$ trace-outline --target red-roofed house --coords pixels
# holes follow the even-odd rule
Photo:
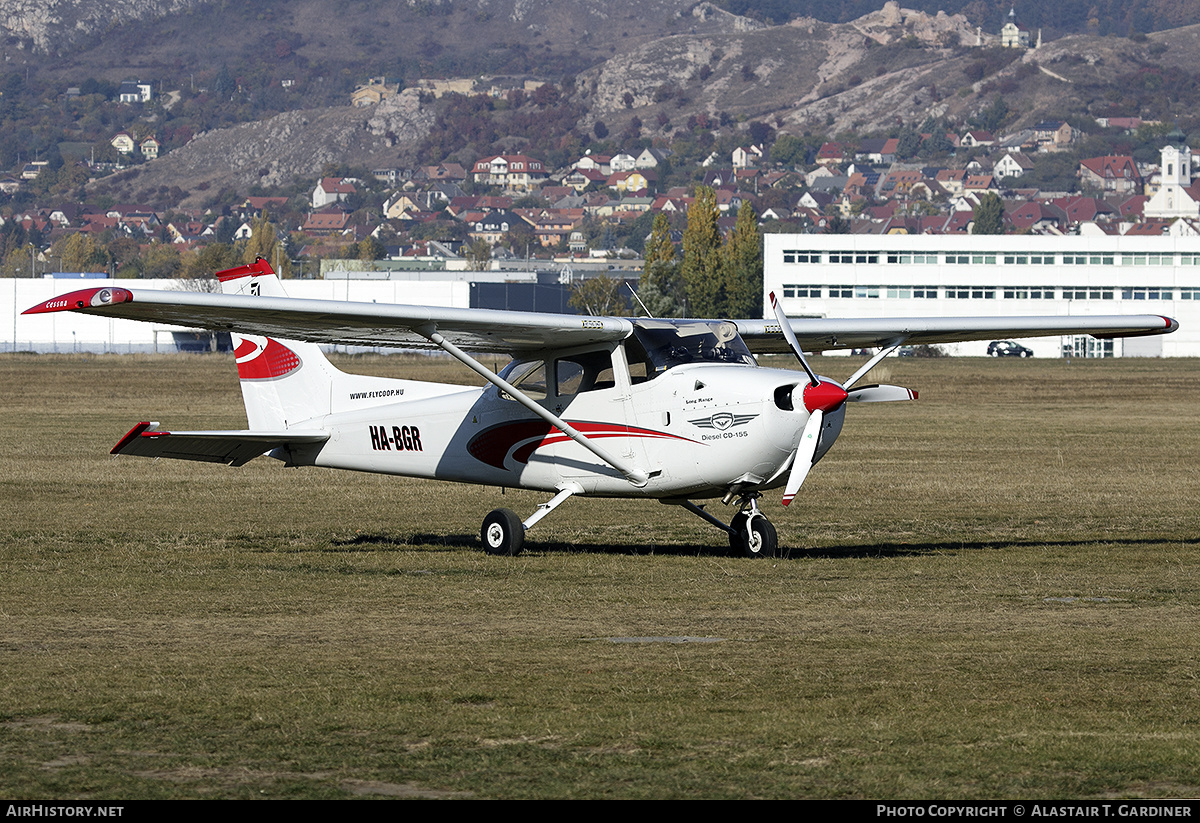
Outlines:
[[[353,182],[350,178],[336,178],[328,177],[322,179],[315,188],[311,199],[312,209],[319,209],[336,202],[343,201],[356,192]]]
[[[538,186],[549,177],[542,161],[523,155],[499,155],[482,159],[473,164],[472,177],[475,182],[487,185],[501,186],[507,189],[526,191]]]
[[[1132,156],[1104,156],[1084,159],[1080,163],[1079,174],[1083,185],[1102,189],[1103,191],[1124,194],[1141,194],[1143,183]]]

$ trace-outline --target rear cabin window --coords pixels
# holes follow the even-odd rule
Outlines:
[[[533,399],[544,399],[551,393],[561,397],[614,387],[615,383],[611,351],[599,350],[554,359],[550,372],[553,376],[553,384],[547,382],[547,361],[539,360],[514,362],[501,371],[500,376]],[[500,395],[505,399],[514,399],[502,390]]]

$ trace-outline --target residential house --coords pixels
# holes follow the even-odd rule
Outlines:
[[[1098,188],[1106,193],[1129,194],[1141,193],[1143,184],[1141,176],[1131,156],[1104,156],[1084,159],[1080,163],[1079,174],[1082,184],[1086,187]]]
[[[610,166],[613,172],[631,171],[637,168],[637,159],[631,155],[623,152],[613,156],[610,162]]]
[[[584,218],[584,211],[580,209],[543,209],[533,216],[524,218],[533,226],[534,233],[542,247],[553,247],[569,237],[572,231],[577,228]]]
[[[996,139],[992,133],[984,130],[972,130],[965,133],[960,140],[960,146],[969,148],[974,147],[989,147],[995,145]]]
[[[382,167],[380,168],[372,169],[371,173],[373,178],[390,186],[396,186],[403,179],[409,179],[412,173],[405,169],[394,167]]]
[[[152,85],[148,83],[142,83],[136,80],[128,80],[122,82],[117,93],[118,101],[122,103],[143,103],[150,102],[152,98]]]
[[[969,174],[963,182],[963,191],[980,193],[988,191],[994,191],[998,188],[994,176],[990,174]]]
[[[387,84],[385,77],[371,77],[366,84],[357,86],[351,96],[351,105],[355,107],[367,107],[375,105],[390,97],[394,96],[400,92],[399,84]]]
[[[599,172],[605,176],[612,174],[611,161],[611,156],[607,155],[594,154],[587,154],[576,161],[572,168],[582,171],[595,171]]]
[[[832,191],[810,190],[800,196],[795,207],[798,209],[810,209],[823,214],[827,208],[837,200],[838,195]]]
[[[301,232],[314,236],[328,236],[344,233],[348,227],[350,215],[342,209],[334,207],[329,207],[324,209],[310,213],[300,227]]]
[[[356,189],[353,183],[358,181],[351,178],[341,178],[325,177],[319,182],[312,193],[311,203],[313,209],[321,209],[331,204],[344,201],[351,195],[356,193]]]
[[[504,236],[517,226],[527,226],[531,225],[517,214],[510,211],[492,211],[479,218],[469,225],[468,235],[474,240],[482,239],[493,245],[499,243]]]
[[[925,178],[924,174],[919,170],[913,169],[898,169],[889,172],[885,175],[879,187],[879,195],[884,198],[898,197],[904,199],[912,196],[912,190],[915,185],[922,182]]]
[[[823,165],[841,165],[845,160],[845,150],[841,144],[834,142],[825,142],[819,149],[816,156],[816,163]]]
[[[650,190],[650,186],[656,181],[656,174],[651,170],[616,172],[607,179],[606,185],[621,193],[646,192]]]
[[[731,160],[734,169],[742,169],[754,167],[762,160],[764,154],[762,146],[756,145],[750,145],[748,146],[741,146],[734,149]]]
[[[549,176],[542,161],[523,155],[498,155],[479,160],[473,165],[472,176],[475,182],[487,185],[500,186],[506,189],[521,191],[529,191],[547,180]]]
[[[703,185],[715,189],[736,187],[737,182],[737,178],[735,170],[731,168],[723,169],[709,169],[704,173],[702,181]]]
[[[1145,121],[1138,117],[1096,117],[1095,119],[1098,125],[1102,128],[1107,128],[1122,129],[1127,133],[1131,133],[1137,130]]]
[[[604,186],[609,178],[597,169],[577,169],[563,178],[563,183],[579,193],[592,186]]]
[[[1007,178],[1019,178],[1027,172],[1032,170],[1034,164],[1030,158],[1019,152],[1007,152],[993,165],[993,175],[1000,180]]]
[[[641,169],[654,168],[674,153],[667,149],[649,148],[645,148],[637,157],[635,161],[635,167]]]
[[[1041,121],[1033,127],[1033,141],[1038,151],[1047,152],[1063,150],[1082,138],[1082,133],[1064,121]]]
[[[1054,198],[1050,202],[1064,211],[1070,224],[1102,220],[1109,220],[1116,215],[1116,210],[1102,199],[1083,196],[1069,196],[1060,198]]]
[[[899,138],[868,138],[862,140],[855,158],[863,158],[869,163],[877,165],[889,165],[895,162],[899,142]]]
[[[256,218],[261,218],[264,212],[268,211],[277,213],[286,209],[288,197],[248,197],[243,203],[241,209],[243,213]]]
[[[422,167],[413,175],[414,181],[419,182],[431,181],[461,183],[467,179],[467,172],[459,163],[451,162],[445,162],[434,165]]]
[[[136,146],[135,138],[127,132],[122,131],[118,133],[111,138],[110,143],[117,151],[123,154],[131,154],[134,150]]]
[[[943,169],[937,173],[935,179],[939,186],[945,190],[950,195],[955,196],[962,193],[967,177],[967,172],[963,169]]]
[[[141,141],[139,148],[143,156],[148,159],[155,159],[159,156],[160,144],[156,137],[151,136]]]
[[[1063,210],[1053,205],[1034,201],[1013,201],[1005,203],[1006,221],[1014,230],[1038,234],[1062,234],[1068,223],[1067,217]]]

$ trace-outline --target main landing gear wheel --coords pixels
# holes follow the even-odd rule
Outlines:
[[[778,542],[777,533],[774,526],[764,517],[760,515],[751,518],[746,512],[740,512],[732,518],[730,525],[734,532],[729,536],[732,552],[749,557],[773,557],[777,556]]]
[[[503,508],[490,512],[484,520],[481,529],[481,538],[485,552],[492,555],[501,555],[514,556],[520,553],[523,547],[525,528],[519,517],[511,510]]]

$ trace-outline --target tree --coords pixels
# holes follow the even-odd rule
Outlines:
[[[98,247],[91,234],[76,233],[67,236],[54,245],[50,254],[61,258],[60,266],[63,271],[74,272],[81,272],[100,271],[105,269],[107,260],[103,250]]]
[[[737,222],[723,248],[723,265],[725,302],[724,311],[717,316],[736,318],[750,318],[763,316],[763,265],[762,238],[758,228],[757,215],[748,201],[743,203],[738,213]]]
[[[386,248],[373,235],[369,235],[358,243],[358,259],[362,261],[373,261],[382,259],[386,254]]]
[[[465,250],[464,255],[468,261],[468,266],[471,271],[483,271],[487,269],[491,260],[491,246],[484,238],[480,238],[473,241]]]
[[[243,264],[253,264],[258,257],[265,259],[274,267],[281,278],[290,276],[290,260],[277,236],[274,226],[270,223],[267,212],[264,210],[260,218],[255,219],[252,225],[252,233],[243,250],[242,259]]]
[[[839,212],[836,212],[829,217],[823,233],[830,234],[849,234],[851,230],[850,222]]]
[[[604,274],[597,277],[583,279],[572,284],[571,296],[568,300],[569,305],[579,311],[594,316],[608,316],[627,313],[628,306],[623,293],[623,280],[610,278]]]
[[[638,296],[648,313],[654,317],[678,317],[684,314],[683,306],[685,293],[677,251],[672,239],[669,221],[664,213],[660,212],[655,215],[650,236],[643,253],[644,265],[638,288]]]
[[[1004,207],[1001,198],[993,192],[986,192],[973,209],[973,220],[972,235],[997,235],[1005,233],[1004,216]]]
[[[686,288],[688,314],[697,317],[717,317],[724,305],[724,295],[722,271],[721,238],[717,223],[718,215],[715,193],[711,188],[701,186],[698,190],[694,201],[688,210],[686,227],[683,237],[683,259],[681,275]]]
[[[769,152],[772,161],[788,166],[804,163],[807,147],[803,140],[790,134],[784,134],[777,139]]]

